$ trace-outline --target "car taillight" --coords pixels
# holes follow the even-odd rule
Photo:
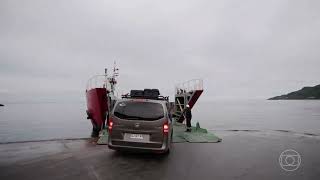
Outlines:
[[[163,126],[163,133],[168,133],[169,131],[169,127],[168,123],[165,123]]]
[[[110,133],[113,127],[113,123],[112,118],[109,118],[109,121],[108,128],[109,131]]]

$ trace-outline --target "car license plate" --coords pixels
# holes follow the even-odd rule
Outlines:
[[[150,135],[148,134],[137,134],[129,133],[125,133],[124,136],[124,140],[126,141],[141,142],[148,142],[150,138]]]
[[[136,139],[143,140],[144,138],[142,134],[130,134],[130,138],[132,139]]]

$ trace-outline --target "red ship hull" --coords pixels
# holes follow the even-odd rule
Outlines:
[[[107,90],[104,88],[96,88],[86,91],[87,108],[88,119],[92,119],[91,120],[93,126],[93,130],[96,131],[100,131],[102,127],[103,128],[104,128],[106,119],[107,119],[108,105]]]

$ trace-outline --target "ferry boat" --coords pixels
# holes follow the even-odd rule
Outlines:
[[[116,78],[119,74],[119,69],[114,66],[113,69],[113,74],[110,76],[108,76],[108,71],[109,70],[105,69],[105,74],[101,75],[96,75],[90,78],[87,83],[86,90],[87,112],[86,110],[87,115],[87,119],[91,119],[92,129],[92,136],[98,136],[100,131],[105,128],[106,122],[109,118],[109,113],[112,109],[118,97],[116,95],[115,90],[117,82]]]
[[[98,136],[100,131],[104,129],[109,120],[109,115],[114,105],[118,98],[115,91],[117,83],[116,79],[119,75],[119,70],[114,64],[112,75],[108,77],[108,71],[109,70],[105,69],[105,74],[101,75],[96,75],[92,77],[88,80],[86,90],[87,112],[87,119],[90,119],[92,126],[92,136]],[[171,104],[169,108],[173,118],[178,122],[182,123],[185,120],[183,112],[188,104],[192,109],[203,92],[203,81],[200,79],[193,79],[195,80],[190,80],[175,86],[175,93],[174,102],[169,103]]]

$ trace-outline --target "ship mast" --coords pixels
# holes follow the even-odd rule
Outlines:
[[[116,78],[117,77],[119,76],[119,68],[116,67],[116,62],[114,61],[113,73],[111,77],[108,78],[108,80],[110,84],[110,91],[113,95],[115,92],[115,87],[117,83]],[[105,73],[107,73],[107,69],[106,68]]]

